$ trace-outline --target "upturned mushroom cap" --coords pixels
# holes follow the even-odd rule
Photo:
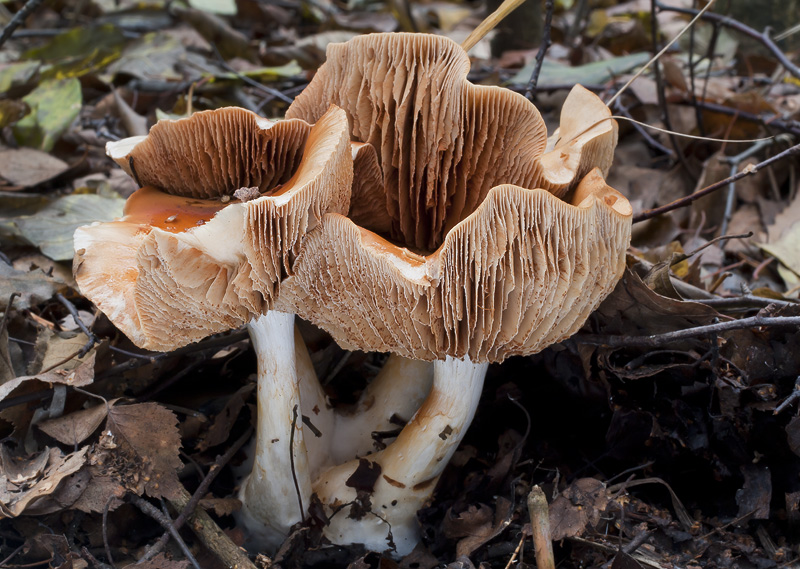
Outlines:
[[[388,216],[392,226],[386,237],[418,250],[433,251],[441,245],[446,234],[480,205],[494,186],[510,183],[525,188],[544,188],[562,196],[576,185],[591,168],[598,167],[607,172],[616,142],[617,127],[609,112],[598,98],[581,87],[574,89],[562,115],[561,141],[543,160],[547,142],[546,127],[536,107],[520,95],[503,88],[471,85],[466,79],[471,64],[462,47],[447,38],[426,34],[371,34],[327,47],[327,60],[306,89],[295,99],[286,116],[314,122],[332,103],[346,110],[353,139],[373,145],[383,172],[384,195],[380,207],[373,210],[373,216]]]
[[[630,240],[632,209],[622,194],[606,185],[598,168],[582,179],[569,204],[542,189],[530,190],[510,184],[494,187],[480,206],[448,233],[441,248],[426,257],[397,246],[339,214],[326,215],[319,230],[308,236],[280,299],[296,313],[326,330],[343,346],[368,351],[388,351],[412,358],[428,360],[469,357],[472,362],[501,361],[509,356],[532,354],[575,333],[621,277],[624,267],[624,255]]]
[[[324,214],[348,212],[353,163],[345,112],[332,106],[313,126],[299,119],[272,123],[246,110],[230,108],[198,113],[187,119],[158,122],[147,136],[108,145],[108,153],[144,186],[128,199],[123,219],[84,227],[76,230],[74,271],[82,293],[96,304],[139,347],[168,351],[219,331],[237,327],[269,309],[300,248],[303,236],[317,225]]]
[[[510,355],[534,353],[573,334],[621,277],[633,214],[627,199],[604,183],[618,135],[609,110],[595,95],[579,86],[572,90],[562,112],[562,125],[548,152],[545,126],[536,108],[523,97],[505,89],[471,85],[466,79],[470,61],[461,47],[446,38],[417,34],[375,34],[328,46],[328,58],[306,90],[294,102],[286,115],[313,121],[331,101],[347,112],[353,139],[373,145],[383,178],[383,200],[370,180],[363,205],[354,194],[349,216],[326,215],[319,230],[306,241],[280,303],[331,333],[341,345],[368,351],[389,351],[415,359],[469,358],[473,362],[499,361]],[[373,218],[386,225],[388,215],[389,231],[375,225]]]

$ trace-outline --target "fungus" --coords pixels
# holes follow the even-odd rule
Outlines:
[[[352,179],[352,155],[345,112],[332,106],[313,126],[299,119],[271,123],[246,110],[230,108],[198,113],[187,119],[159,122],[147,136],[108,144],[107,153],[143,186],[127,200],[123,219],[91,225],[76,230],[74,272],[82,293],[91,300],[139,347],[166,352],[209,335],[247,324],[258,359],[258,411],[255,461],[251,475],[243,485],[244,518],[266,542],[279,543],[304,513],[300,510],[292,472],[292,460],[301,500],[308,506],[312,479],[327,462],[327,441],[308,436],[294,413],[308,415],[322,432],[332,432],[333,417],[326,411],[326,402],[302,342],[295,341],[293,315],[273,310],[282,282],[289,273],[304,237],[327,212],[347,213]]]
[[[346,111],[353,140],[373,148],[379,169],[352,200],[349,217],[334,212],[324,215],[317,230],[307,235],[278,302],[329,332],[345,348],[395,353],[408,358],[435,362],[433,385],[425,401],[394,442],[382,450],[332,467],[312,483],[330,518],[325,533],[335,544],[361,543],[380,552],[394,545],[397,554],[407,554],[419,540],[416,513],[432,495],[436,482],[474,417],[487,365],[513,355],[533,354],[574,334],[621,277],[631,229],[631,204],[603,181],[616,145],[617,128],[607,108],[592,94],[577,86],[566,101],[560,136],[553,137],[548,151],[544,124],[536,108],[521,96],[501,88],[476,86],[466,82],[470,59],[458,45],[443,37],[407,34],[375,34],[328,46],[327,61],[288,110],[287,117],[315,121],[331,103]],[[365,466],[378,477],[366,490],[353,481]]]

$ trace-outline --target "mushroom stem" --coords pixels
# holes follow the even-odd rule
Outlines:
[[[277,547],[288,534],[291,526],[303,519],[311,497],[311,478],[303,431],[300,402],[301,397],[295,354],[294,315],[272,311],[249,322],[248,327],[257,356],[258,368],[256,450],[252,472],[242,486],[240,497],[243,503],[242,521],[252,533],[252,537],[265,547]]]
[[[475,414],[488,363],[474,364],[468,359],[459,360],[448,357],[445,361],[435,361],[433,385],[423,404],[394,442],[385,449],[370,456],[366,460],[380,465],[380,473],[366,501],[364,495],[358,495],[351,477],[359,466],[361,461],[352,461],[330,469],[314,483],[314,490],[332,515],[324,534],[333,542],[341,544],[362,543],[369,549],[381,551],[391,548],[390,531],[396,554],[405,555],[415,547],[419,540],[419,530],[416,520],[416,513],[432,495],[438,479],[452,455],[456,450]],[[347,506],[354,503],[369,511],[365,514]],[[345,508],[336,507],[345,503]],[[358,520],[347,516],[354,515]]]
[[[303,421],[303,429],[304,441],[308,458],[310,476],[312,480],[324,469],[334,464],[331,457],[332,447],[338,437],[335,434],[335,416],[317,376],[304,341],[298,329],[294,327],[295,360],[297,377],[300,393],[300,409],[303,415],[297,419]]]
[[[419,408],[431,390],[433,379],[433,364],[425,361],[408,359],[391,353],[377,376],[367,386],[354,409],[336,416],[335,438],[332,442],[331,452],[333,457],[333,462],[338,464],[376,451],[374,433],[383,433],[399,430]]]

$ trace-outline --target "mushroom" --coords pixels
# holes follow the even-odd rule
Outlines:
[[[313,488],[330,516],[325,533],[335,544],[362,543],[369,549],[407,554],[419,541],[416,513],[431,496],[437,481],[473,418],[488,364],[515,355],[533,354],[574,334],[621,277],[630,236],[632,212],[629,202],[604,182],[616,142],[617,128],[607,108],[591,93],[576,86],[565,104],[560,137],[553,138],[548,152],[545,126],[536,108],[524,98],[503,88],[475,86],[466,81],[470,60],[458,45],[443,37],[408,34],[375,34],[328,46],[327,61],[286,113],[288,117],[314,121],[332,103],[346,110],[353,139],[374,148],[382,180],[371,179],[352,199],[348,216],[328,212],[317,229],[306,237],[277,302],[329,332],[340,345],[353,349],[387,352],[434,363],[433,385],[423,404],[389,447],[330,468],[314,481]],[[375,482],[365,488],[354,481],[366,470]],[[391,396],[388,380],[380,388]]]
[[[333,106],[312,125],[297,119],[273,123],[243,109],[229,108],[198,113],[187,119],[158,122],[146,136],[108,144],[107,152],[143,186],[127,200],[123,219],[91,225],[76,230],[74,272],[82,293],[96,304],[138,347],[168,351],[214,333],[247,324],[258,359],[258,407],[257,442],[253,471],[242,487],[243,517],[266,542],[280,543],[294,523],[303,519],[311,495],[311,481],[328,461],[329,438],[319,439],[309,435],[298,415],[309,416],[321,432],[333,434],[333,419],[305,348],[294,336],[293,314],[272,309],[306,234],[316,228],[325,212],[347,213],[352,181],[352,155],[345,112]]]

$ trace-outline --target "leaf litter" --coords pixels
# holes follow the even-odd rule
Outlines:
[[[471,3],[408,5],[408,17],[397,18],[405,3],[327,3],[192,2],[167,8],[99,1],[73,8],[42,7],[26,21],[27,28],[59,29],[56,37],[13,37],[0,65],[0,316],[0,552],[18,552],[12,563],[83,567],[133,563],[155,544],[161,526],[129,505],[132,496],[186,503],[187,491],[204,490],[198,501],[238,545],[244,543],[235,526],[237,473],[246,453],[236,451],[209,488],[200,487],[220,454],[247,430],[253,414],[252,354],[240,350],[241,335],[219,336],[167,355],[137,351],[65,278],[72,255],[71,234],[79,224],[118,217],[132,183],[104,157],[103,143],[140,132],[161,116],[182,117],[195,110],[234,104],[278,118],[324,58],[325,45],[368,31],[393,31],[409,25],[456,37],[473,29],[483,15]],[[535,356],[492,367],[475,422],[439,485],[433,503],[418,513],[425,545],[401,562],[350,548],[321,548],[319,532],[304,527],[293,533],[274,560],[281,566],[422,567],[498,567],[531,565],[533,552],[524,497],[535,484],[545,489],[559,567],[775,567],[796,564],[800,495],[800,425],[795,384],[800,376],[800,335],[795,328],[759,326],[674,340],[672,333],[755,316],[786,318],[800,317],[800,189],[796,161],[783,161],[680,209],[635,225],[628,272],[578,335]],[[782,136],[738,166],[758,163],[799,142],[800,84],[774,51],[758,52],[735,27],[702,21],[661,63],[662,76],[643,75],[611,110],[666,129],[721,138]],[[650,2],[633,1],[580,8],[584,3],[555,2],[554,39],[540,74],[537,103],[552,123],[569,84],[582,80],[608,97],[651,56]],[[621,122],[621,139],[609,182],[628,195],[637,213],[664,205],[729,176],[730,160],[748,145],[684,140]],[[473,52],[472,81],[518,88],[530,78],[538,39],[490,58],[491,46],[485,39]],[[347,358],[328,387],[331,397],[347,400],[371,378],[380,355]],[[321,367],[340,351],[327,337],[304,327],[312,356]],[[170,539],[164,551],[151,553],[143,567],[187,568],[182,552]],[[658,15],[662,44],[687,23],[684,15],[662,7]],[[204,566],[219,566],[206,537],[183,535]],[[729,233],[754,235],[711,244],[692,258],[681,257],[720,236],[723,224]],[[777,45],[790,55],[800,48],[791,36]],[[81,322],[54,295],[68,295]],[[79,16],[97,25],[75,27],[73,16]],[[756,20],[739,22],[760,32]]]

